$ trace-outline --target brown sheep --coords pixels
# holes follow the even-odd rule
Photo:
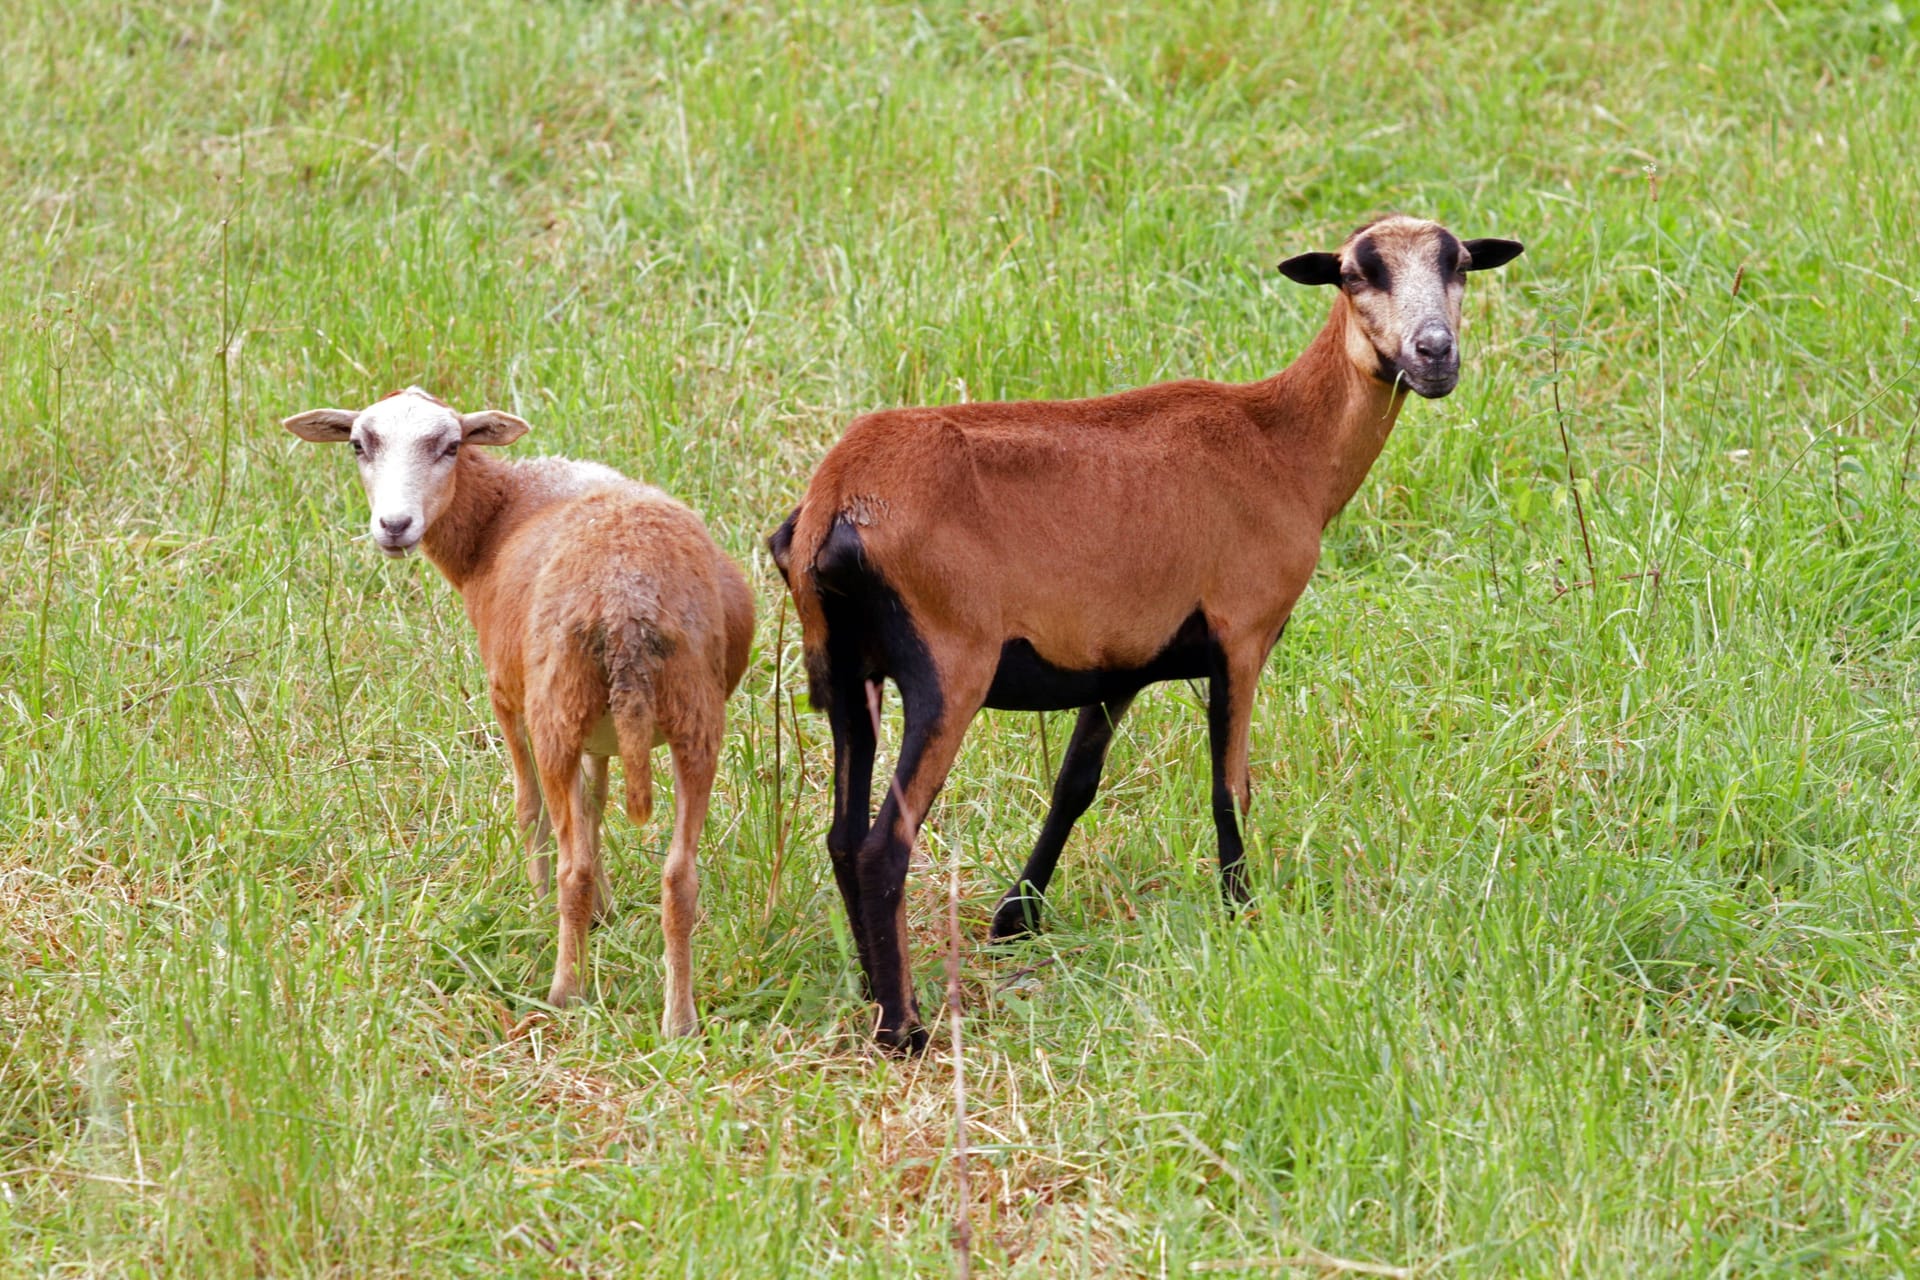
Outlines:
[[[1239,820],[1249,801],[1248,733],[1257,677],[1317,563],[1324,527],[1349,501],[1381,450],[1410,389],[1429,399],[1450,393],[1458,377],[1457,332],[1466,273],[1506,264],[1523,249],[1510,240],[1461,241],[1437,223],[1393,215],[1357,229],[1336,253],[1304,253],[1279,268],[1296,283],[1339,286],[1325,327],[1297,359],[1273,378],[1244,385],[1188,380],[1077,401],[972,404],[880,411],[857,418],[816,468],[801,504],[769,541],[798,609],[813,703],[828,712],[835,746],[833,812],[827,843],[885,1046],[917,1052],[925,1046],[904,945],[904,884],[912,843],[979,709],[1081,709],[1035,850],[993,919],[996,940],[1029,932],[1069,829],[1093,798],[1114,726],[1140,688],[1160,680],[1208,678],[1214,816],[1224,892],[1231,903],[1247,896]],[[904,733],[892,787],[869,820],[875,732],[870,706],[889,677],[903,698]]]
[[[371,505],[370,536],[383,552],[397,558],[419,547],[462,596],[487,670],[491,699],[512,760],[518,821],[537,898],[550,891],[549,835],[559,851],[559,949],[548,1002],[562,1007],[586,991],[588,924],[609,905],[609,886],[600,853],[600,822],[607,791],[607,757],[619,754],[626,772],[627,812],[636,823],[651,815],[650,751],[661,742],[670,747],[675,773],[675,821],[661,896],[667,967],[664,1032],[672,1037],[696,1030],[689,939],[697,904],[696,850],[721,749],[725,701],[744,673],[752,641],[755,606],[744,574],[714,543],[696,513],[664,493],[597,464],[547,457],[510,463],[472,446],[508,445],[529,429],[526,421],[498,410],[461,414],[419,388],[408,388],[360,412],[320,408],[288,417],[282,425],[308,442],[351,442]]]

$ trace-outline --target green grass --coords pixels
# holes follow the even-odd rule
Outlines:
[[[1263,377],[1306,342],[1328,301],[1270,269],[1390,207],[1528,243],[1527,256],[1471,289],[1460,391],[1413,407],[1346,515],[1264,681],[1254,732],[1256,918],[1220,919],[1198,697],[1175,685],[1142,698],[1063,865],[1045,940],[1001,955],[976,944],[1037,827],[1068,717],[984,716],[930,824],[910,903],[926,1007],[935,1009],[948,868],[962,878],[976,1264],[984,1274],[1061,1275],[1312,1274],[1339,1257],[1443,1276],[1895,1275],[1920,1273],[1920,743],[1920,169],[1920,21],[1892,3],[1385,5],[754,6],[331,0],[273,6],[88,0],[11,6],[0,36],[0,1273],[70,1275],[894,1275],[945,1270],[955,1209],[949,1064],[872,1057],[822,843],[829,758],[760,544],[852,413],[902,402],[1097,393],[1171,376]],[[455,595],[426,565],[376,559],[350,466],[279,431],[283,414],[415,383],[533,420],[531,447],[598,458],[658,482],[700,508],[759,584],[761,652],[737,701],[707,846],[696,962],[705,1038],[659,1043],[658,827],[609,822],[620,915],[595,935],[597,1001],[515,1035],[552,966],[553,920],[528,900],[479,665]],[[1600,584],[1588,577],[1560,427],[1570,434]]]

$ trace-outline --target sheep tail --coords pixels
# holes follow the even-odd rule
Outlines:
[[[610,639],[608,712],[614,728],[625,779],[625,805],[628,818],[636,824],[645,824],[652,814],[651,750],[655,740],[656,722],[651,674],[662,655],[662,640],[653,629],[635,621],[616,629]]]
[[[800,626],[810,702],[816,710],[825,710],[829,701],[828,627],[816,571],[816,560],[833,524],[830,504],[815,501],[796,508],[769,539],[768,546],[773,559],[785,579],[794,602]]]

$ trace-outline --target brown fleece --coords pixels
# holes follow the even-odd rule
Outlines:
[[[420,546],[462,595],[488,673],[491,698],[513,755],[523,829],[539,823],[542,793],[560,855],[561,954],[550,999],[562,1005],[585,990],[587,925],[606,882],[598,851],[598,796],[604,794],[603,742],[590,741],[605,718],[627,772],[628,812],[640,821],[651,811],[649,751],[658,743],[670,745],[678,780],[676,821],[662,903],[668,947],[667,1031],[681,1035],[694,1029],[688,942],[695,906],[694,852],[720,750],[725,701],[744,673],[753,634],[754,602],[742,570],[715,545],[696,514],[655,488],[626,480],[575,493],[517,479],[534,473],[477,447],[460,451],[451,503],[426,531]]]
[[[1198,615],[1215,654],[1211,716],[1225,889],[1242,898],[1239,837],[1227,831],[1249,803],[1248,734],[1257,675],[1319,560],[1323,530],[1353,496],[1383,447],[1411,388],[1429,397],[1447,394],[1457,373],[1459,303],[1466,272],[1500,266],[1522,250],[1514,241],[1459,241],[1437,223],[1391,216],[1358,229],[1337,254],[1305,254],[1281,266],[1294,281],[1339,286],[1323,329],[1277,376],[1243,385],[1189,379],[1090,399],[893,409],[860,416],[820,462],[794,515],[770,543],[797,606],[814,704],[827,708],[844,673],[830,670],[823,576],[844,582],[820,557],[838,522],[853,529],[865,571],[895,594],[937,677],[936,714],[907,713],[907,742],[890,798],[857,850],[830,846],[880,1015],[876,1035],[909,1049],[922,1044],[906,962],[898,887],[913,839],[1013,641],[1062,672],[1132,673],[1148,667]],[[836,727],[836,774],[860,754],[841,750]],[[866,796],[865,781],[855,778],[849,797]]]
[[[982,403],[877,412],[858,418],[818,467],[801,505],[789,554],[797,610],[815,684],[824,665],[825,625],[810,569],[836,517],[857,525],[865,552],[899,594],[930,644],[948,633],[982,646],[1024,637],[1044,660],[1074,670],[1136,667],[1155,655],[1196,608],[1235,631],[1272,639],[1318,560],[1321,532],[1352,496],[1384,444],[1406,395],[1355,368],[1346,352],[1350,302],[1338,294],[1326,325],[1302,355],[1276,377],[1243,386],[1190,379],[1097,398],[1056,402]]]

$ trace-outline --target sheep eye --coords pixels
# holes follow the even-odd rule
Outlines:
[[[353,454],[357,457],[364,457],[365,451],[362,442],[358,438],[353,438],[349,441]]]
[[[443,457],[448,458],[456,457],[459,452],[462,441],[458,440],[454,440],[443,450]]]

